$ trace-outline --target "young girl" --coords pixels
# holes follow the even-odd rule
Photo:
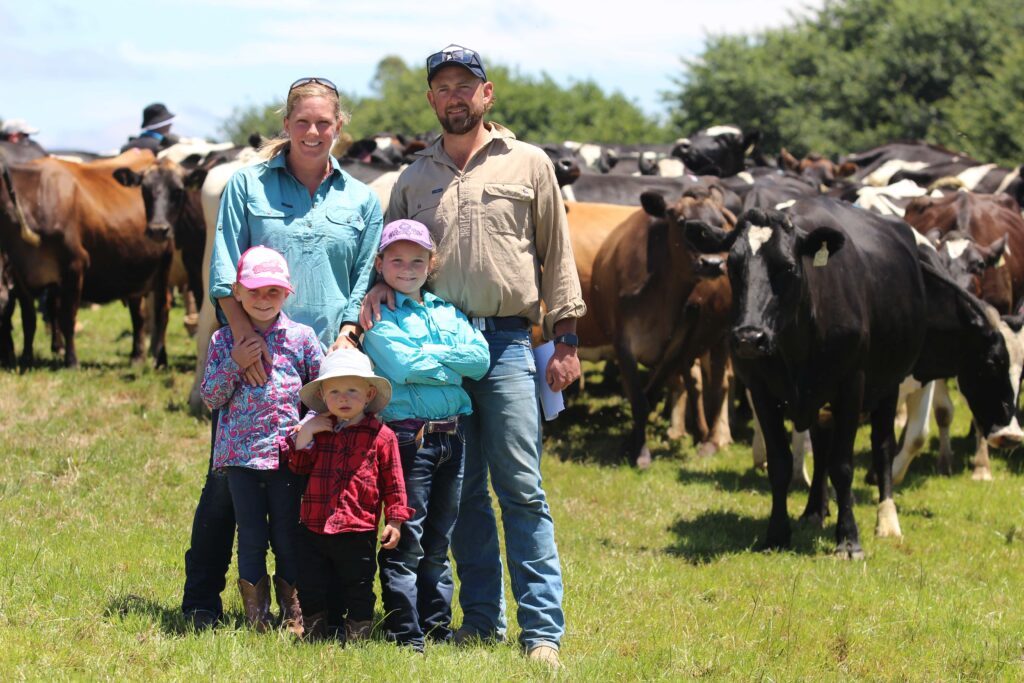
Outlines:
[[[387,404],[392,391],[389,382],[374,375],[369,358],[358,350],[345,348],[330,353],[323,361],[320,376],[301,390],[302,401],[318,413],[286,441],[289,466],[297,474],[310,475],[301,504],[301,527],[298,537],[300,571],[298,588],[308,634],[315,638],[325,635],[329,608],[340,611],[335,617],[344,617],[344,638],[350,642],[365,639],[370,633],[375,602],[373,583],[376,572],[375,552],[382,505],[386,523],[381,540],[382,548],[393,549],[401,536],[400,526],[414,512],[407,506],[396,436],[374,416]]]
[[[384,226],[375,268],[396,294],[395,311],[382,307],[382,318],[363,336],[363,343],[379,374],[391,381],[394,396],[381,415],[397,434],[409,505],[415,509],[396,548],[380,552],[383,599],[389,638],[422,652],[425,636],[442,643],[451,637],[451,602],[454,585],[447,553],[458,510],[463,472],[464,435],[458,418],[471,412],[471,402],[461,385],[463,376],[479,380],[490,366],[488,343],[459,310],[422,288],[436,265],[434,246],[426,225],[412,220],[398,220]]]
[[[253,386],[243,381],[242,371],[262,356],[261,343],[253,336],[237,344],[228,325],[213,334],[201,394],[209,408],[220,410],[212,467],[225,468],[238,527],[238,552],[239,584],[248,623],[262,633],[270,627],[270,587],[265,558],[268,544],[273,548],[277,572],[273,580],[284,625],[297,635],[302,635],[301,613],[294,585],[298,571],[293,535],[298,520],[301,479],[280,464],[281,440],[299,419],[299,392],[303,384],[318,375],[323,351],[311,327],[291,321],[280,309],[292,290],[287,263],[281,254],[269,248],[257,245],[244,252],[239,260],[233,294],[252,325],[265,341],[271,358],[266,385]]]

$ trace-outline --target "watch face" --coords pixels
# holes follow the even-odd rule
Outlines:
[[[573,334],[564,334],[556,337],[554,340],[557,343],[563,343],[571,346],[578,347],[579,345],[579,340],[577,335]]]

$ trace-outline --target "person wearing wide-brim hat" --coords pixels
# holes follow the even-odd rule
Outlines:
[[[136,136],[130,137],[128,141],[121,149],[122,153],[132,148],[149,149],[155,154],[176,143],[179,139],[169,133],[176,116],[162,103],[151,103],[144,108],[140,133]]]
[[[368,638],[374,619],[377,532],[382,506],[385,522],[381,538],[382,549],[393,549],[399,542],[402,524],[415,512],[408,504],[396,434],[375,416],[391,399],[391,383],[374,373],[369,357],[355,348],[340,348],[325,356],[317,379],[306,384],[300,393],[302,402],[319,413],[283,442],[282,453],[294,473],[309,476],[300,509],[301,525],[296,537],[300,564],[298,588],[306,633],[313,638],[324,635],[329,620],[327,607],[338,608],[334,598],[341,597],[340,613],[332,616],[345,618],[344,630],[347,641]]]

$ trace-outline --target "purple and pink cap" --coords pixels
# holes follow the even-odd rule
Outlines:
[[[261,287],[276,286],[285,289],[289,292],[294,292],[290,283],[290,275],[287,262],[281,254],[273,249],[263,246],[255,246],[246,250],[239,259],[236,280],[240,284],[248,289],[256,289]]]
[[[412,242],[430,251],[434,251],[434,245],[427,226],[418,221],[407,219],[400,219],[386,224],[382,231],[378,253],[382,253],[391,243],[404,240]]]

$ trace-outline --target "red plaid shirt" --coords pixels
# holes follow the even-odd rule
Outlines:
[[[295,448],[294,436],[289,436],[282,448],[282,455],[293,472],[310,476],[301,503],[300,517],[303,524],[313,532],[323,534],[374,531],[378,530],[382,501],[386,521],[403,522],[411,518],[415,510],[407,506],[407,498],[397,440],[393,431],[374,416],[368,415],[359,423],[340,429],[317,433],[310,445],[301,450]]]

